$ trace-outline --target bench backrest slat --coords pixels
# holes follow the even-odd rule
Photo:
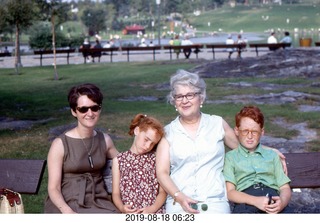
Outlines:
[[[139,47],[122,47],[122,50],[127,51],[146,51],[150,50],[148,51],[157,50],[161,50],[161,46],[151,46],[141,47],[137,46]]]
[[[309,152],[307,153],[291,153],[283,154],[286,156],[286,160],[288,169],[288,175],[291,180],[290,184],[291,188],[320,188],[320,152]]]
[[[6,159],[0,159],[0,187],[2,187],[10,189],[20,193],[31,194],[37,194],[39,189],[40,185],[42,179],[46,164],[46,160],[42,160]]]
[[[36,55],[47,54],[53,54],[54,51],[52,50],[34,50],[34,54]],[[75,49],[57,49],[56,52],[57,54],[68,53],[74,53],[75,51]]]

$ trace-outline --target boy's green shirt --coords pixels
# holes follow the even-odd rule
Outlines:
[[[241,145],[236,149],[230,151],[226,154],[224,167],[223,171],[226,181],[233,183],[236,187],[236,191],[242,191],[253,185],[257,183],[261,183],[278,191],[280,187],[287,183],[291,181],[288,177],[284,172],[278,154],[271,149],[265,149],[259,144],[255,151],[251,153]]]

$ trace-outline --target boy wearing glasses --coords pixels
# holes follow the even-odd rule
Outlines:
[[[235,119],[236,126],[234,129],[236,135],[240,143],[237,149],[232,150],[226,154],[225,162],[223,171],[225,178],[228,198],[230,202],[234,203],[232,213],[293,213],[287,206],[291,198],[291,189],[289,185],[290,180],[284,172],[278,155],[273,150],[263,148],[260,143],[260,139],[264,132],[264,116],[258,107],[254,106],[245,106],[241,111],[236,114]]]

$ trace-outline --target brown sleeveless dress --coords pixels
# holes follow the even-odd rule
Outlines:
[[[84,144],[81,139],[72,138],[65,135],[65,133],[59,136],[63,142],[64,148],[64,154],[63,173],[61,186],[62,194],[67,204],[77,213],[119,213],[118,209],[113,204],[109,199],[102,176],[102,170],[106,162],[106,143],[102,132],[97,131],[97,134],[93,137],[84,139]],[[61,213],[59,209],[54,205],[48,196],[45,202],[44,213]],[[91,168],[88,158],[88,152],[84,145],[91,146],[92,142],[94,142],[91,153],[93,168]]]

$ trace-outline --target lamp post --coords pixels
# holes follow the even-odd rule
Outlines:
[[[160,33],[160,8],[161,0],[156,0],[156,2],[158,10],[158,42],[159,46],[161,46]]]

